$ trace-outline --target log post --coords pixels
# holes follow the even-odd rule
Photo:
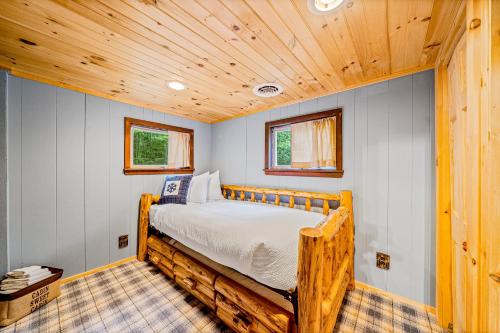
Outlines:
[[[352,191],[341,191],[340,196],[340,205],[346,207],[349,211],[348,228],[349,232],[348,233],[349,237],[348,242],[348,253],[350,262],[349,266],[350,282],[349,280],[348,290],[352,290],[355,288],[354,269],[354,232],[355,234],[354,218],[352,200]]]
[[[294,196],[290,196],[289,201],[289,208],[294,208],[295,206],[295,201]]]
[[[266,193],[262,193],[262,197],[261,202],[263,203],[267,203],[267,200]]]
[[[255,202],[256,201],[255,196],[255,192],[251,192],[251,202]]]
[[[138,251],[137,258],[139,261],[143,261],[146,259],[147,249],[147,242],[149,222],[149,210],[151,205],[153,201],[153,194],[142,194],[141,199],[139,220]]]
[[[276,192],[275,199],[275,205],[280,205],[280,195],[277,193]]]
[[[310,211],[311,209],[311,202],[310,198],[306,198],[305,205],[305,209],[306,211]]]
[[[298,269],[298,283],[297,287],[298,293],[298,333],[318,333],[321,331],[322,305],[323,271],[324,238],[322,230],[315,228],[304,228],[300,230],[299,246]]]
[[[329,213],[330,209],[328,200],[324,199],[326,200],[323,200],[323,214],[325,215],[329,215]]]
[[[245,201],[245,193],[242,189],[240,192],[240,199],[241,201]]]

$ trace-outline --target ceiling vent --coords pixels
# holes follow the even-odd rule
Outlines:
[[[275,83],[264,83],[258,85],[253,88],[253,92],[256,96],[263,97],[267,98],[276,96],[282,93],[284,88],[280,85]]]

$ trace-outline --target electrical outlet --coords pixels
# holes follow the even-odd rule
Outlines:
[[[389,270],[390,266],[390,255],[384,254],[386,253],[377,252],[376,255],[376,266],[381,269],[388,270]]]
[[[119,236],[118,241],[118,248],[120,249],[124,248],[128,246],[128,235],[121,235],[123,236]]]

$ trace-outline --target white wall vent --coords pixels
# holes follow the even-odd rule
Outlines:
[[[282,93],[284,88],[280,85],[275,83],[264,83],[258,85],[253,88],[253,92],[256,96],[268,98],[269,97],[273,97],[278,95]]]

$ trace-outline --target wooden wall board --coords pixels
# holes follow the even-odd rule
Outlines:
[[[22,166],[22,89],[23,79],[8,76],[8,82],[7,97],[8,105],[7,109],[8,145],[7,149],[8,163],[8,169],[9,211],[8,215],[9,221],[9,263],[10,267],[21,267],[22,263],[22,207],[23,203],[22,198],[22,172],[13,173],[12,170],[21,170]]]
[[[413,77],[403,77],[390,82],[389,88],[390,92],[388,129],[388,156],[389,160],[388,181],[388,210],[387,222],[389,233],[387,240],[387,253],[391,255],[391,274],[387,274],[387,288],[395,293],[414,299],[416,295],[424,294],[421,284],[416,282],[424,280],[422,271],[413,269],[414,265],[423,266],[419,261],[424,259],[422,255],[416,255],[409,258],[398,254],[403,253],[422,253],[420,243],[422,234],[419,229],[423,224],[424,219],[414,215],[416,210],[423,211],[421,202],[413,197],[413,181],[422,182],[420,178],[414,179],[414,146],[415,140],[414,135],[418,138],[430,133],[414,132],[413,114],[414,110],[412,104],[413,98]],[[415,275],[415,280],[408,282],[403,279],[409,270]],[[411,140],[407,133],[412,133]]]
[[[305,1],[235,0],[159,0],[152,2],[125,0],[102,1],[21,0],[0,2],[0,65],[17,75],[136,105],[142,107],[210,123],[307,100],[400,75],[411,73],[434,66],[440,47],[454,23],[453,15],[465,1],[441,0],[400,1],[396,0],[350,0],[338,10],[325,16],[316,16],[308,10]],[[256,97],[251,91],[253,86],[266,81],[279,83],[285,88],[283,94],[271,99]],[[172,91],[165,86],[168,80],[183,81],[188,88],[181,92]]]
[[[384,82],[367,87],[367,103],[369,107],[367,111],[367,159],[365,195],[367,199],[364,203],[364,224],[362,228],[358,228],[358,234],[364,234],[365,245],[369,247],[363,259],[363,269],[368,278],[367,283],[372,284],[381,288],[387,290],[387,277],[388,271],[377,268],[373,263],[375,252],[388,253],[388,240],[389,186],[389,118],[388,101],[389,82]],[[367,198],[377,198],[377,200],[371,200]]]
[[[110,177],[109,156],[110,152],[109,141],[109,127],[110,121],[109,102],[105,99],[86,95],[85,144],[85,218],[86,270],[102,266],[110,263]]]
[[[0,188],[2,189],[0,193],[0,274],[4,274],[7,272],[9,260],[8,255],[8,215],[7,217],[8,205],[7,193],[8,185],[8,171],[7,148],[8,137],[7,130],[7,73],[4,71],[0,71]]]
[[[34,82],[24,82],[22,86],[22,141],[22,182],[21,186],[22,194],[22,232],[23,236],[22,249],[23,264],[32,265],[43,261],[50,266],[57,266],[56,191],[56,134],[56,87],[46,85]],[[41,219],[47,223],[40,223]]]
[[[451,194],[450,171],[450,129],[448,95],[448,79],[447,66],[441,65],[436,71],[435,84],[436,106],[435,118],[436,134],[435,144],[436,162],[436,215],[435,219],[436,229],[436,301],[437,318],[439,323],[442,327],[447,327],[449,323],[453,323],[452,294],[452,289],[450,281],[452,280],[452,250],[451,227]]]
[[[482,318],[481,328],[491,332],[500,331],[500,318],[498,314],[500,307],[500,282],[494,278],[500,276],[500,227],[498,223],[500,219],[500,212],[498,208],[498,202],[500,202],[500,174],[497,169],[500,162],[500,95],[496,92],[500,91],[500,3],[496,1],[491,1],[491,20],[488,34],[491,39],[490,77],[486,81],[485,89],[489,95],[488,102],[483,109],[483,119],[482,128],[485,129],[482,136],[485,143],[484,168],[485,176],[482,181],[483,191],[481,196],[485,199],[482,206],[483,215],[481,223],[484,227],[482,236],[485,241],[482,247],[487,253],[487,259],[484,263],[482,282],[483,300],[480,309],[488,314]]]
[[[128,204],[126,204],[129,209],[128,224],[129,246],[129,256],[135,255],[137,253],[138,239],[138,234],[137,230],[139,213],[139,204],[138,199],[144,191],[144,182],[148,175],[138,175],[133,177],[130,177],[129,184],[130,187],[128,191],[129,193]],[[141,107],[131,106],[130,107],[128,114],[129,117],[140,119],[144,119],[144,111]]]
[[[130,195],[130,182],[134,177],[127,176],[123,173],[124,147],[124,118],[129,116],[130,106],[126,104],[113,101],[109,101],[109,164],[109,192],[109,214],[110,234],[109,239],[110,257],[109,262],[117,261],[130,256],[129,247],[118,249],[118,237],[122,235],[128,235],[129,228],[128,219],[130,215],[130,209],[123,204],[127,202]]]
[[[51,264],[65,269],[65,276],[70,276],[135,254],[137,250],[137,221],[140,196],[145,192],[159,194],[163,183],[163,175],[123,176],[123,157],[124,115],[195,129],[195,154],[198,173],[208,170],[210,165],[211,131],[210,125],[154,111],[35,82],[8,75],[8,125],[9,211],[9,256],[11,269],[18,268],[26,264]],[[118,250],[118,236],[129,234],[129,247]],[[42,168],[37,171],[33,160]],[[34,189],[26,180],[34,184]],[[35,137],[42,138],[34,142]]]
[[[57,267],[64,267],[65,275],[73,275],[85,270],[86,265],[85,260],[85,167],[84,159],[85,155],[85,94],[57,88],[57,144],[57,199],[56,203],[57,209]]]
[[[434,110],[432,102],[433,86],[433,73],[429,71],[390,81],[327,96],[294,105],[285,106],[212,125],[212,170],[220,170],[223,183],[258,185],[274,188],[292,188],[328,192],[336,191],[347,188],[353,190],[356,227],[356,238],[355,269],[356,279],[386,289],[399,292],[422,303],[433,304],[434,298],[431,285],[433,278],[433,266],[428,266],[434,253],[424,247],[432,243],[431,208],[432,195],[426,191],[432,184],[433,153],[430,148],[432,135],[430,129]],[[343,107],[343,132],[346,139],[344,149],[344,163],[349,167],[342,179],[319,179],[296,177],[265,176],[263,172],[264,122],[334,108]],[[382,271],[375,267],[375,252],[388,250],[393,259],[393,266],[390,271]],[[404,203],[417,214],[398,206],[400,201]],[[397,175],[401,185],[392,182],[392,172]],[[397,129],[404,124],[405,132]],[[418,240],[410,242],[414,235]],[[405,173],[409,179],[404,179]]]
[[[415,236],[413,241],[415,245],[414,251],[426,254],[414,261],[425,269],[416,271],[417,280],[423,279],[425,283],[414,287],[418,294],[423,293],[425,302],[430,303],[435,301],[435,279],[430,272],[435,272],[435,227],[434,223],[435,207],[435,201],[427,198],[434,198],[435,184],[434,163],[426,163],[430,156],[436,156],[433,145],[435,141],[434,134],[434,85],[434,75],[425,75],[418,73],[413,76],[412,121],[413,125],[412,130],[414,138],[413,142],[412,173],[412,206],[413,228]],[[417,223],[424,220],[423,224]]]

